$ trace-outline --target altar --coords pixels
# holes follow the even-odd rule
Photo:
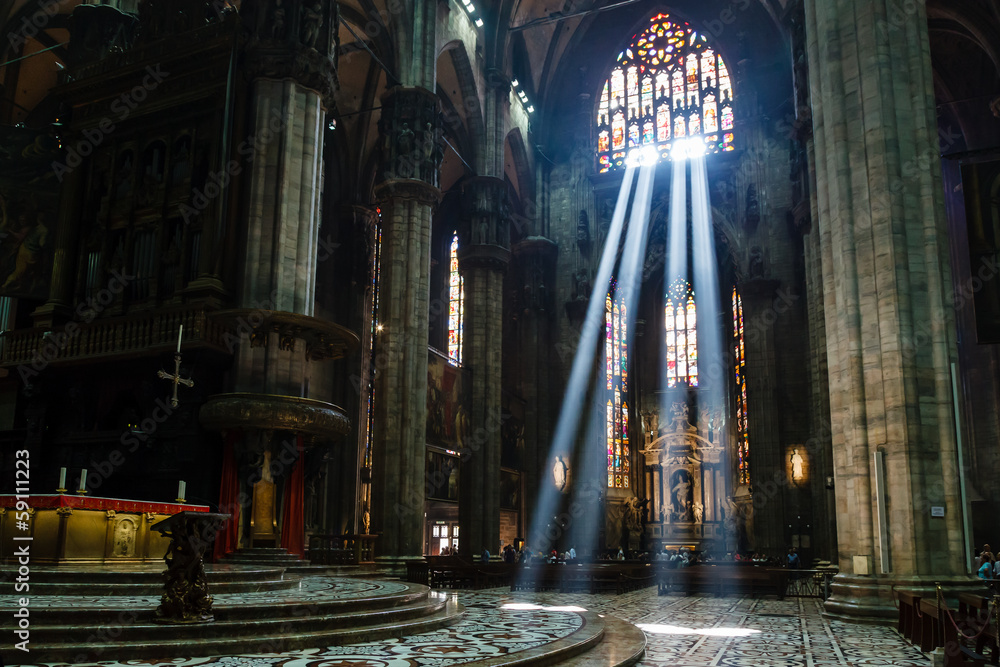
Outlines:
[[[25,541],[15,541],[14,537],[30,537],[31,563],[36,564],[98,564],[160,562],[170,545],[170,539],[151,529],[153,525],[182,511],[209,512],[209,506],[173,502],[167,503],[60,494],[27,496],[27,517],[16,509],[17,497],[13,495],[0,495],[0,562],[12,562],[17,545],[24,545]],[[27,520],[26,528],[21,522]]]

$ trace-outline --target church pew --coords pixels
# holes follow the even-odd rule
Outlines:
[[[958,612],[955,616],[956,620],[967,634],[975,634],[983,630],[975,640],[973,647],[975,653],[982,656],[989,648],[990,663],[996,665],[1000,659],[1000,647],[998,643],[997,628],[995,620],[991,614],[992,607],[989,598],[973,593],[960,593],[958,598],[959,605]]]
[[[921,625],[918,616],[919,605],[921,600],[920,596],[915,594],[902,591],[897,592],[899,608],[899,617],[898,630],[902,636],[915,645],[920,645],[920,633]]]
[[[959,622],[957,616],[958,612],[937,600],[922,599],[920,603],[921,621],[921,638],[920,647],[923,652],[928,653],[939,647],[944,649],[944,667],[982,666],[986,664],[985,657],[962,644],[952,618]],[[968,632],[967,626],[963,631]]]
[[[784,596],[789,575],[787,570],[756,567],[733,567],[710,565],[696,565],[685,567],[670,567],[662,564],[657,569],[658,594],[665,595],[676,588],[688,593],[702,591],[721,596],[733,594],[773,594],[781,600]]]

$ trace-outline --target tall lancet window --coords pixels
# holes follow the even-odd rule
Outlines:
[[[668,388],[682,385],[697,387],[699,382],[698,375],[697,325],[695,300],[691,286],[687,281],[677,280],[671,286],[666,294],[665,323]]]
[[[451,362],[456,365],[462,363],[464,323],[464,282],[460,274],[457,255],[459,244],[457,232],[454,231],[450,249],[449,288],[448,352]]]
[[[735,373],[737,450],[737,472],[740,485],[750,485],[749,456],[749,448],[745,367],[744,322],[741,296],[735,286],[732,295],[734,341],[733,341]]]
[[[693,138],[704,141],[708,153],[734,151],[733,87],[728,69],[721,55],[709,45],[705,35],[697,33],[688,23],[672,19],[662,12],[652,18],[648,26],[632,37],[629,46],[620,53],[601,94],[597,117],[597,152],[599,172],[604,173],[622,166],[630,149],[654,145],[662,159],[670,159],[673,141]]]
[[[629,488],[630,458],[629,423],[629,410],[627,401],[628,381],[627,312],[623,298],[612,283],[612,287],[606,298],[606,340],[605,344],[607,401],[606,408],[606,434],[608,465],[608,488]]]

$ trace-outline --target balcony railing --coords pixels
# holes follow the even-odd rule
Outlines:
[[[197,343],[201,346],[210,346],[225,352],[232,352],[226,347],[225,326],[210,319],[203,307],[192,307],[132,314],[121,317],[96,320],[90,323],[70,323],[50,331],[42,328],[21,329],[3,333],[0,348],[0,366],[32,365],[37,371],[39,365],[64,364],[98,358],[126,357],[161,348],[167,350],[176,348],[179,328],[183,325],[183,344]]]

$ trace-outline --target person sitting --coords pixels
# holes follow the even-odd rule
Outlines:
[[[450,555],[450,551],[449,547],[445,546],[445,547],[441,549],[440,555],[442,556],[446,556]]]
[[[489,563],[490,561],[490,552],[484,546],[484,548],[481,555],[481,559],[482,563]]]
[[[617,560],[622,561],[626,560],[625,559],[625,555],[623,549],[620,547],[618,551],[617,558]]]

